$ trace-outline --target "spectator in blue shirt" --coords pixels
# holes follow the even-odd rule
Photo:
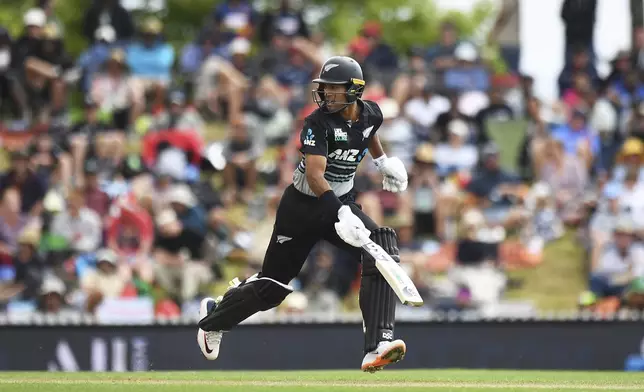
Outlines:
[[[215,29],[206,29],[200,33],[199,37],[193,42],[186,45],[183,49],[181,54],[180,65],[181,72],[190,75],[196,74],[205,60],[211,56],[218,56],[230,61],[230,53],[227,45],[223,44],[221,40],[221,35],[219,31]]]
[[[91,47],[82,53],[78,61],[78,65],[83,71],[83,76],[81,84],[83,92],[87,93],[90,89],[93,75],[100,70],[103,65],[108,59],[113,48],[116,37],[116,33],[113,27],[109,25],[103,25],[96,30],[95,37],[96,39]]]
[[[245,0],[225,0],[222,4],[218,5],[214,11],[213,15],[215,23],[215,27],[219,28],[223,33],[225,42],[228,43],[238,36],[251,37],[258,18],[256,13],[249,1]]]
[[[578,109],[573,112],[570,123],[553,129],[553,137],[558,140],[563,144],[565,152],[570,155],[582,154],[587,165],[591,164],[594,158],[598,156],[600,149],[600,143],[599,136],[593,130],[589,129],[587,122],[586,114]]]
[[[171,71],[175,58],[175,53],[173,47],[162,39],[161,35],[163,27],[161,21],[154,17],[150,17],[144,21],[140,31],[142,39],[129,45],[127,49],[127,62],[133,78],[133,82],[137,89],[156,90],[156,105],[162,106],[164,93],[171,81]]]
[[[455,25],[449,22],[446,22],[441,25],[440,42],[428,49],[427,56],[427,61],[432,64],[433,67],[441,71],[447,68],[454,66],[456,62],[454,54],[459,43],[458,33]]]

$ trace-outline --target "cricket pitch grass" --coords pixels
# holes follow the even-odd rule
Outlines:
[[[0,373],[0,391],[5,392],[131,392],[210,392],[217,391],[246,392],[297,392],[301,391],[332,392],[358,391],[362,392],[395,391],[489,392],[498,391],[644,391],[644,373],[602,372],[560,372],[461,370],[428,370],[398,371],[390,369],[374,374],[365,374],[358,371],[248,372],[155,372],[133,373],[92,373],[86,372],[72,373],[22,372]]]

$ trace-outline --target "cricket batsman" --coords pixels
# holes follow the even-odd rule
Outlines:
[[[361,368],[364,372],[375,372],[387,365],[402,360],[406,352],[406,345],[401,339],[394,340],[395,307],[396,299],[393,291],[376,267],[374,258],[362,250],[364,234],[386,251],[396,262],[400,261],[396,235],[393,229],[379,226],[364,213],[356,202],[353,188],[356,169],[368,151],[383,178],[383,189],[393,192],[403,192],[408,186],[408,176],[402,160],[385,155],[377,132],[383,121],[381,110],[376,103],[361,99],[365,86],[362,69],[351,57],[335,56],[324,63],[318,78],[313,80],[319,87],[311,93],[319,107],[306,118],[300,137],[302,158],[293,175],[293,183],[284,191],[278,208],[272,236],[265,255],[261,272],[243,281],[235,280],[225,294],[217,299],[207,298],[201,301],[199,327],[197,341],[207,360],[215,360],[218,356],[223,334],[255,313],[276,307],[294,290],[288,285],[299,273],[311,250],[318,241],[325,240],[351,253],[357,262],[363,262],[359,301],[364,323],[364,357]]]

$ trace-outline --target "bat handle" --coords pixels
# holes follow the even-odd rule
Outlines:
[[[370,236],[370,231],[369,234],[367,232],[360,230],[358,233],[358,235],[359,239],[363,241],[365,244],[371,241]]]

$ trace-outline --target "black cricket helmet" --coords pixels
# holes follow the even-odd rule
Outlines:
[[[341,111],[349,105],[357,101],[362,96],[365,87],[365,83],[361,67],[356,60],[350,57],[342,56],[335,56],[328,59],[323,65],[318,78],[314,79],[313,82],[318,84],[318,88],[312,91],[313,98],[317,105],[328,113],[333,113]],[[327,84],[340,85],[346,86],[346,91],[341,93],[324,93],[323,86]],[[340,101],[346,105],[332,111],[328,109],[328,104],[333,104]],[[340,94],[344,95],[346,100],[341,100],[336,97]]]

